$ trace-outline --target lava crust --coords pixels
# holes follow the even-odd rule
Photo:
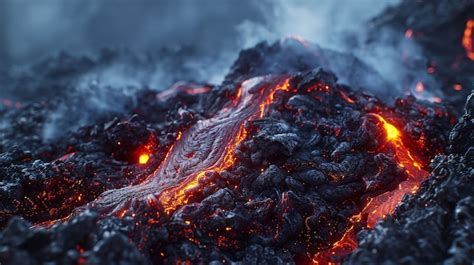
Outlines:
[[[74,84],[84,75],[102,71],[116,62],[133,67],[148,69],[152,63],[142,62],[127,52],[104,50],[94,59],[63,54],[32,67],[26,75],[0,75],[0,79],[9,81],[8,90],[45,90],[40,100],[25,104],[8,102],[0,111],[0,264],[341,264],[470,264],[474,255],[473,228],[474,95],[466,89],[472,81],[471,26],[473,7],[470,1],[460,1],[447,10],[442,8],[452,2],[447,0],[420,6],[419,1],[404,1],[396,7],[387,10],[371,22],[373,28],[366,45],[383,42],[377,29],[388,29],[419,43],[423,60],[406,60],[409,71],[423,64],[422,71],[441,88],[430,87],[414,74],[394,85],[355,56],[319,47],[294,36],[271,44],[263,43],[242,51],[221,84],[213,85],[196,82],[179,82],[164,90],[143,88],[120,100],[111,95],[114,108],[104,109],[84,125],[76,122],[88,109],[87,99]],[[449,38],[439,38],[437,30],[444,36],[454,31],[458,45],[441,53],[438,48]],[[417,87],[414,93],[402,94],[397,90],[415,82]],[[169,51],[170,60],[179,65],[181,57]],[[417,19],[421,14],[436,22],[424,24]],[[93,81],[88,89],[102,89]],[[59,109],[67,114],[58,118]],[[460,105],[467,98],[465,109]]]
[[[52,147],[58,157],[48,162],[35,161],[31,156],[14,158],[15,150],[3,155],[12,165],[4,163],[3,171],[17,171],[20,177],[10,179],[8,188],[4,189],[2,201],[12,201],[14,205],[2,204],[3,212],[22,216],[36,224],[37,230],[27,230],[28,225],[16,218],[10,220],[2,235],[6,261],[12,262],[26,255],[32,260],[99,262],[122,259],[134,262],[146,260],[156,263],[231,261],[276,263],[295,262],[329,262],[332,258],[328,252],[346,256],[355,246],[355,231],[373,227],[378,220],[391,214],[403,195],[414,193],[428,174],[425,169],[434,155],[446,152],[448,132],[453,120],[445,107],[418,102],[414,97],[398,98],[392,108],[373,96],[337,83],[336,77],[328,71],[318,69],[293,76],[269,76],[253,79],[222,88],[199,90],[204,93],[190,93],[180,88],[164,101],[157,99],[163,110],[182,101],[189,102],[186,107],[169,108],[167,116],[172,117],[171,123],[163,119],[147,124],[144,117],[134,116],[123,121],[116,119],[94,127],[87,127],[63,140],[64,145]],[[128,243],[123,243],[128,252],[119,252],[103,257],[98,247],[125,236],[143,253]],[[79,230],[65,243],[60,243],[62,230]],[[227,97],[227,101],[206,109],[212,97]],[[151,156],[151,162],[141,165],[138,158],[143,151]],[[44,242],[41,247],[29,240],[40,235]],[[19,241],[12,242],[11,234],[17,230]],[[45,230],[38,228],[53,225],[53,229]],[[89,210],[97,211],[99,215],[90,214]],[[91,160],[105,162],[96,165]],[[94,193],[89,190],[96,183]],[[50,193],[51,188],[61,192]]]

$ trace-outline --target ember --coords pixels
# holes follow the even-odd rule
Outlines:
[[[464,48],[465,48],[467,56],[470,60],[474,60],[474,19],[469,19],[466,23],[466,27],[464,31],[462,42]]]
[[[146,164],[148,162],[149,158],[150,158],[148,154],[141,154],[139,158],[139,163],[142,164]]]
[[[354,229],[358,222],[360,222],[363,216],[367,218],[367,228],[371,228],[375,227],[376,223],[389,215],[391,215],[397,206],[401,201],[404,195],[409,194],[414,194],[418,189],[422,181],[426,179],[429,174],[421,168],[420,163],[414,159],[410,151],[403,144],[400,131],[393,125],[388,122],[380,114],[374,114],[380,122],[381,126],[385,132],[386,141],[390,143],[395,149],[395,155],[401,168],[405,170],[408,176],[407,180],[401,182],[395,190],[384,193],[370,199],[362,211],[351,218],[352,225],[348,229],[341,239],[335,243],[330,249],[317,253],[313,259],[313,264],[330,264],[337,263],[337,258],[343,256],[347,255],[353,251],[358,246]]]
[[[462,90],[462,85],[458,84],[455,84],[454,83],[453,88],[455,91],[459,91]]]
[[[410,25],[395,23],[394,36],[403,43],[420,42],[422,62],[407,60],[407,71],[420,66],[392,89],[375,71],[352,55],[321,48],[297,35],[271,44],[263,43],[242,51],[220,85],[172,80],[170,88],[158,91],[150,89],[135,90],[120,111],[112,111],[57,138],[43,139],[38,135],[47,133],[52,110],[69,95],[59,94],[51,101],[26,103],[15,109],[14,101],[0,101],[5,108],[0,110],[0,222],[3,228],[0,234],[0,264],[117,264],[306,264],[333,265],[340,264],[425,263],[467,264],[472,261],[473,216],[473,136],[474,94],[468,97],[464,110],[448,97],[465,97],[467,77],[445,78],[450,70],[446,65],[457,60],[461,69],[474,59],[472,43],[473,19],[468,19],[461,44],[439,55],[430,45],[430,32],[414,22]],[[32,67],[29,78],[39,75],[53,84],[63,84],[65,79],[76,79],[53,67],[65,68],[75,60],[65,56],[54,63],[48,60],[42,67]],[[393,19],[404,22],[417,19],[405,19],[405,11],[418,12],[412,5],[419,4],[405,1],[396,9],[387,9],[384,24]],[[86,61],[81,72],[94,73],[99,67]],[[453,20],[459,40],[461,17]]]

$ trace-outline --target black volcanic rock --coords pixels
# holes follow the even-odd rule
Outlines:
[[[260,43],[252,48],[242,50],[225,78],[223,85],[238,81],[243,81],[253,77],[271,74],[294,74],[322,67],[335,73],[340,79],[341,83],[349,85],[355,89],[363,89],[379,95],[385,95],[396,96],[396,92],[374,69],[352,54],[348,53],[339,52],[320,47],[315,44],[310,44],[294,38],[287,38],[272,44],[264,42]],[[387,88],[381,91],[381,87]]]
[[[474,145],[472,118],[473,107],[471,103],[474,94],[471,94],[466,105],[466,112],[462,119],[452,130],[451,145],[457,147],[452,149],[454,153],[436,157],[431,164],[432,169],[430,178],[424,183],[416,195],[407,197],[399,207],[393,217],[381,222],[372,230],[359,233],[360,243],[359,248],[347,259],[346,264],[469,264],[473,262],[474,252]]]
[[[404,38],[407,31],[411,32],[411,37],[421,49],[408,49],[405,53],[405,67],[414,71],[420,67],[426,72],[429,68],[428,76],[433,76],[444,95],[443,99],[451,104],[462,113],[462,104],[473,88],[474,78],[472,74],[474,70],[474,61],[469,59],[462,43],[463,35],[466,28],[467,21],[474,18],[474,1],[470,0],[465,1],[461,0],[415,1],[406,0],[393,7],[388,8],[369,23],[369,36],[366,42],[374,44],[368,47],[375,47],[381,44],[390,47],[396,47],[399,40]],[[433,87],[426,87],[432,93],[438,93]],[[460,85],[460,92],[454,89],[455,85]]]
[[[353,264],[429,263],[464,264],[472,257],[473,203],[473,96],[468,99],[465,115],[459,120],[444,103],[434,104],[407,95],[397,98],[389,96],[397,93],[377,72],[352,55],[336,52],[290,38],[273,44],[262,43],[242,52],[221,86],[181,82],[162,92],[142,88],[116,101],[115,97],[107,97],[117,108],[106,108],[85,123],[55,128],[60,134],[47,137],[57,115],[76,122],[77,114],[91,112],[86,103],[90,94],[75,94],[74,80],[86,73],[93,73],[119,62],[131,67],[142,66],[146,69],[154,63],[139,60],[128,53],[104,51],[95,59],[61,55],[31,69],[30,76],[11,76],[11,90],[25,84],[25,90],[46,86],[45,95],[52,99],[0,111],[0,227],[0,264],[216,264],[231,263],[254,264],[298,264],[311,262],[315,254],[328,250],[345,235],[352,223],[359,237],[359,248],[344,261]],[[388,194],[411,177],[397,153],[402,145],[416,158],[416,167],[427,171],[431,162],[431,177],[423,183],[417,194],[406,197],[393,216],[388,216],[372,230],[366,230],[369,216],[363,212],[368,201],[382,194]],[[232,123],[233,111],[224,121],[212,119],[235,109],[240,100],[264,94],[271,91],[253,115],[241,124],[245,133],[233,147],[234,137],[215,147],[220,135],[236,128],[224,127],[223,131],[205,131],[207,138],[194,141],[187,133],[203,123]],[[210,152],[215,161],[209,167],[216,170],[196,171],[196,165],[190,166],[195,182],[175,183],[184,174],[181,168],[197,154],[182,151],[196,143],[202,149],[232,151],[222,157]],[[139,189],[155,176],[174,185],[165,190],[175,207],[166,207],[161,198],[164,190]],[[121,203],[111,209],[95,203],[103,194],[125,195],[114,198]],[[261,80],[245,95],[239,94],[243,81],[260,76],[267,76],[248,81]],[[163,161],[183,162],[172,164],[169,175],[159,175]],[[405,1],[399,8],[423,12],[427,11]],[[395,142],[389,142],[387,124],[395,127]],[[104,88],[93,83],[85,86],[93,91]],[[178,157],[168,156],[174,148],[181,152]],[[412,22],[413,29],[430,27]],[[140,162],[140,154],[148,155],[148,161]],[[467,15],[454,8],[455,17]],[[380,98],[369,92],[385,91]],[[55,88],[62,88],[61,93],[50,95]],[[442,18],[438,28],[450,21]]]
[[[45,263],[54,264],[147,264],[146,260],[133,244],[130,243],[124,233],[117,229],[110,231],[104,230],[97,221],[97,215],[89,212],[86,212],[64,225],[57,225],[48,230],[42,229],[31,229],[31,224],[19,218],[12,218],[0,236],[0,245],[3,246],[0,252],[0,262],[3,264],[41,264]],[[113,223],[117,226],[124,221],[110,219],[106,222]],[[111,227],[111,223],[106,226]]]
[[[60,263],[84,260],[91,264],[112,263],[119,259],[134,262],[144,260],[154,263],[172,263],[183,261],[202,263],[215,262],[285,263],[290,262],[307,262],[312,258],[309,254],[328,247],[342,237],[351,216],[360,211],[366,198],[390,190],[406,178],[395,162],[393,155],[387,154],[382,141],[383,135],[372,113],[376,111],[387,115],[401,124],[412,122],[425,124],[418,130],[406,130],[408,139],[431,132],[435,137],[426,139],[422,146],[445,146],[451,119],[445,109],[419,102],[412,98],[399,99],[396,107],[385,106],[379,99],[337,83],[335,75],[320,68],[291,77],[289,81],[290,90],[277,92],[264,117],[246,123],[249,135],[235,148],[235,164],[221,172],[209,172],[199,182],[199,186],[188,192],[188,202],[167,215],[160,206],[152,207],[145,201],[135,200],[127,205],[134,214],[118,218],[85,214],[47,230],[26,229],[27,224],[18,225],[14,218],[1,235],[8,240],[15,227],[22,227],[27,231],[1,244],[9,251],[5,257],[6,262],[23,257],[34,262],[47,261]],[[75,208],[93,200],[100,192],[138,183],[154,171],[180,132],[211,115],[215,110],[203,107],[211,100],[201,100],[202,94],[190,95],[177,93],[163,102],[147,103],[142,107],[145,113],[156,107],[166,111],[166,117],[133,116],[121,120],[117,118],[96,125],[84,127],[66,139],[60,138],[50,148],[59,159],[49,162],[39,160],[43,154],[31,154],[14,151],[5,154],[3,169],[9,177],[2,180],[5,185],[2,200],[4,222],[16,214],[37,223],[65,216]],[[150,150],[153,161],[146,165],[138,165],[126,156],[141,146],[149,144],[151,138],[155,146]],[[52,247],[37,250],[25,249],[17,245],[31,236]],[[305,98],[302,104],[314,106],[302,111],[295,102],[295,96]],[[226,97],[221,93],[210,91],[208,97]],[[74,249],[77,242],[86,239],[80,250]],[[143,252],[139,255],[129,241]],[[232,97],[232,89],[226,84],[226,89]],[[25,156],[38,161],[21,160]],[[35,251],[44,252],[48,255],[38,255]],[[236,82],[233,89],[237,89],[240,84]],[[429,156],[418,154],[426,160]]]

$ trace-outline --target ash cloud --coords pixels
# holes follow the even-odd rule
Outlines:
[[[94,67],[74,75],[74,82],[66,87],[71,91],[50,118],[45,133],[46,138],[54,137],[58,134],[91,122],[103,111],[122,111],[121,103],[133,99],[134,92],[143,88],[164,89],[180,79],[198,82],[220,83],[241,49],[250,47],[261,41],[273,41],[288,36],[297,35],[324,47],[357,55],[392,82],[396,82],[402,73],[398,62],[392,58],[379,58],[385,54],[397,55],[397,51],[388,51],[385,47],[373,50],[370,54],[364,53],[365,23],[389,5],[397,4],[399,0],[370,1],[366,0],[356,2],[348,0],[332,1],[327,0],[313,1],[305,0],[291,1],[216,1],[210,0],[192,1],[110,0],[95,1],[89,0],[78,2],[73,1],[45,0],[40,3],[24,0],[3,0],[2,4],[6,13],[3,31],[4,38],[3,65],[22,73],[32,71],[27,66],[44,60],[53,53],[63,51],[76,56],[86,55],[93,58],[102,47],[126,48],[133,56],[124,60],[117,60],[98,69]],[[26,89],[3,82],[0,96],[16,98],[26,102],[57,93],[58,87],[51,88],[50,83],[35,82]],[[78,116],[70,123],[71,112]],[[81,104],[87,108],[70,107],[75,104]],[[22,79],[23,74],[11,79]]]
[[[23,0],[4,0],[3,4],[6,10],[5,41],[9,62],[14,65],[31,63],[60,50],[80,54],[97,50],[104,47],[122,47],[141,52],[152,51],[164,47],[179,48],[183,46],[192,46],[197,54],[224,61],[229,65],[242,48],[250,47],[261,41],[273,41],[291,35],[299,35],[310,41],[329,48],[342,51],[350,51],[342,37],[352,33],[362,35],[367,21],[389,5],[397,4],[399,0],[370,1],[366,0],[356,2],[348,0],[331,1],[327,0],[313,1],[306,0],[288,1],[279,0],[275,1],[216,1],[212,0],[194,1],[160,1],[142,0],[132,1],[122,0],[82,1],[78,3],[73,1],[47,0],[38,2]],[[212,73],[208,73],[207,80],[218,81],[218,78],[213,78]]]
[[[311,1],[304,0],[288,1],[281,0],[273,1],[261,1],[260,9],[264,11],[264,23],[247,20],[238,26],[243,46],[250,47],[263,40],[274,41],[286,36],[296,36],[326,48],[355,55],[365,63],[380,74],[391,86],[374,91],[378,96],[390,95],[390,90],[395,89],[398,95],[404,93],[413,92],[417,82],[421,80],[435,91],[439,91],[437,82],[426,71],[426,62],[421,49],[415,41],[386,28],[375,28],[371,25],[370,21],[381,13],[387,8],[400,4],[401,0],[391,0],[377,1],[365,0],[357,1],[345,0],[333,1],[329,0]],[[345,81],[343,72],[347,65],[338,65],[332,69]],[[361,77],[370,80],[371,75]],[[375,31],[378,36],[373,36]]]

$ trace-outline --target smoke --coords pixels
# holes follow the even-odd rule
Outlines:
[[[283,37],[297,35],[309,41],[331,49],[342,51],[347,51],[344,36],[351,34],[356,34],[360,35],[364,33],[367,21],[378,14],[389,5],[394,5],[400,2],[400,0],[383,0],[379,1],[365,0],[354,1],[350,0],[321,0],[317,1],[305,0],[299,0],[291,1],[279,0],[273,1],[269,0],[259,1],[259,7],[262,12],[264,22],[253,21],[247,20],[238,27],[244,46],[248,47],[252,46],[261,41],[266,40],[273,41]]]
[[[401,48],[415,50],[417,45],[407,45],[406,41],[398,40],[399,46],[381,45],[369,48],[364,43],[366,36],[366,22],[388,6],[397,4],[401,0],[383,0],[379,1],[363,0],[356,1],[346,0],[300,0],[292,1],[278,0],[248,1],[232,0],[224,1],[204,0],[200,1],[104,0],[100,1],[90,0],[81,1],[45,0],[40,2],[25,0],[4,0],[2,3],[6,14],[4,28],[6,52],[0,52],[0,61],[7,61],[11,69],[25,66],[41,61],[57,51],[65,51],[74,55],[95,54],[103,47],[125,48],[135,55],[122,60],[117,60],[100,67],[90,67],[74,75],[74,84],[67,84],[68,96],[49,119],[44,136],[50,138],[76,127],[92,122],[100,112],[121,112],[123,103],[132,100],[137,89],[148,88],[162,90],[181,79],[190,81],[220,83],[241,49],[250,47],[261,41],[274,41],[289,36],[300,36],[309,41],[330,49],[354,54],[378,72],[397,88],[402,88],[398,82],[405,79],[407,74],[399,55]],[[22,93],[20,88],[2,84],[3,96],[9,91],[12,97],[21,97],[25,95],[41,97],[51,84],[35,81],[28,93]],[[71,113],[78,113],[72,125],[59,125],[70,119]],[[87,107],[73,107],[76,103]]]
[[[147,51],[157,49],[161,47],[177,47],[185,45],[193,45],[199,52],[208,54],[217,53],[225,48],[232,49],[238,49],[235,37],[237,32],[234,26],[246,19],[259,20],[258,8],[249,0],[244,6],[238,0],[220,1],[207,0],[199,1],[191,1],[183,0],[177,1],[129,0],[87,0],[79,2],[75,1],[51,0],[38,1],[20,0],[3,0],[7,10],[6,26],[8,51],[12,63],[30,63],[48,55],[53,51],[64,50],[70,52],[81,53],[97,50],[104,47],[124,47],[134,50]]]
[[[222,60],[234,57],[242,47],[249,47],[261,41],[273,41],[291,35],[298,35],[317,44],[334,49],[346,50],[340,36],[345,32],[363,32],[365,22],[389,5],[397,4],[401,0],[383,0],[379,1],[361,0],[356,2],[349,0],[322,0],[316,1],[306,0],[286,1],[282,0],[244,1],[235,0],[223,1],[206,0],[198,1],[181,0],[175,1],[163,1],[141,0],[132,1],[122,0],[81,1],[45,0],[40,2],[25,0],[3,0],[7,13],[5,26],[7,50],[12,64],[29,64],[59,50],[82,54],[105,47],[125,47],[132,50],[148,51],[163,47],[193,46],[199,54],[218,57]]]
[[[61,135],[65,132],[90,123],[100,118],[106,118],[112,115],[119,115],[128,111],[137,104],[137,92],[144,89],[157,90],[162,90],[181,80],[198,81],[204,81],[208,71],[218,72],[215,66],[205,68],[205,64],[213,65],[203,57],[197,58],[193,51],[185,49],[171,50],[166,49],[157,53],[144,55],[122,50],[115,50],[102,52],[98,59],[94,57],[92,66],[87,66],[65,79],[61,86],[65,90],[51,115],[49,115],[43,130],[43,139],[53,139]],[[65,63],[69,60],[59,56],[57,67],[66,67],[69,63]],[[72,65],[78,60],[73,56]],[[47,72],[55,72],[54,68]],[[51,95],[56,91],[50,91]],[[200,71],[201,67],[205,71]]]
[[[303,0],[289,1],[281,0],[271,1],[261,1],[260,7],[264,19],[263,23],[247,20],[241,23],[238,27],[243,47],[250,47],[263,40],[274,41],[286,36],[296,36],[326,48],[333,50],[351,54],[356,56],[377,72],[386,80],[390,87],[382,87],[375,91],[380,96],[391,94],[389,90],[394,89],[398,95],[414,91],[416,83],[421,82],[429,85],[433,91],[439,91],[437,82],[431,76],[426,73],[426,62],[421,49],[413,39],[409,39],[397,32],[384,28],[378,28],[371,32],[372,28],[368,27],[368,22],[388,7],[398,5],[401,0],[385,0],[381,1],[361,0],[357,1],[345,0],[334,1],[330,0],[321,0],[317,1]],[[347,65],[335,66],[332,70],[344,79],[343,72]],[[367,43],[368,33],[372,34],[377,31],[377,36],[371,36],[373,43]],[[372,76],[365,76],[360,78],[369,80]]]
[[[80,1],[45,0],[40,2],[24,0],[3,0],[6,13],[4,29],[6,33],[6,48],[10,65],[23,65],[38,61],[56,51],[63,50],[73,54],[82,54],[96,51],[104,47],[123,47],[139,53],[145,53],[165,47],[179,49],[184,46],[193,46],[195,57],[191,56],[183,64],[195,70],[194,81],[209,81],[218,84],[241,49],[250,47],[261,41],[275,41],[284,37],[297,35],[324,47],[339,51],[350,52],[373,61],[380,59],[378,53],[370,56],[361,53],[359,44],[353,42],[363,40],[365,35],[366,22],[388,6],[396,4],[401,0],[383,0],[379,1],[361,0],[356,2],[349,0],[321,0],[317,1],[305,0],[287,1],[283,0],[243,1],[236,0],[222,1],[205,0],[201,1],[163,1],[141,0],[132,1],[122,0]],[[143,78],[147,80],[160,76],[164,78],[175,74],[171,71],[151,73]],[[141,84],[156,87],[156,83],[150,84],[140,79]],[[155,64],[165,64],[158,59]],[[8,58],[0,58],[1,62]],[[165,81],[161,86],[168,85]]]

